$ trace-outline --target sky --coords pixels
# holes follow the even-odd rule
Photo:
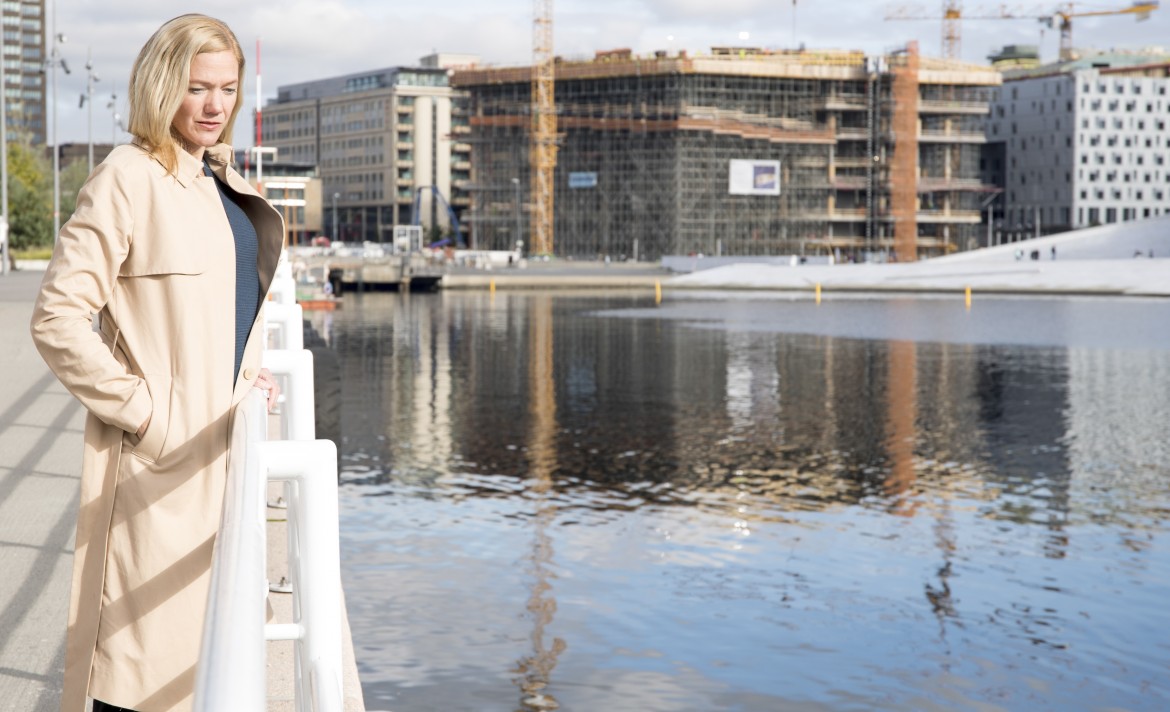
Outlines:
[[[87,55],[95,75],[91,134],[95,143],[129,138],[115,127],[114,114],[126,115],[125,97],[131,67],[138,50],[161,23],[192,10],[218,17],[231,25],[247,55],[248,73],[240,121],[249,121],[256,105],[256,45],[261,42],[262,103],[274,97],[279,86],[391,66],[417,66],[419,58],[436,51],[477,54],[485,65],[517,65],[531,62],[533,0],[432,0],[425,2],[394,0],[204,0],[198,3],[169,0],[46,0],[51,28],[66,38],[58,49],[72,72],[57,76],[58,126],[62,142],[87,143],[91,132],[88,110],[78,105],[87,85]],[[594,51],[621,48],[647,54],[659,49],[703,52],[714,46],[745,46],[770,48],[855,49],[877,55],[918,39],[923,55],[941,56],[941,20],[884,20],[891,8],[917,8],[923,16],[939,17],[943,1],[889,2],[876,0],[554,0],[554,53],[570,59],[592,58]],[[966,20],[962,22],[961,60],[986,64],[987,55],[1007,44],[1039,44],[1043,60],[1055,60],[1060,33],[1035,20]],[[1170,5],[1141,23],[1128,15],[1073,19],[1074,45],[1104,49],[1170,46]],[[1076,11],[1126,8],[1132,0],[1077,2]],[[1017,4],[1041,14],[1067,3],[1034,1]],[[963,5],[968,17],[1003,4],[977,1]],[[239,124],[235,133],[238,146],[249,146],[254,132]]]

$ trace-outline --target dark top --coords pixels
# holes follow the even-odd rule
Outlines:
[[[257,264],[258,250],[258,239],[256,229],[241,205],[242,197],[216,177],[205,160],[204,174],[214,179],[234,237],[236,262],[235,355],[233,382],[238,378],[246,342],[258,312],[261,301],[259,276]]]

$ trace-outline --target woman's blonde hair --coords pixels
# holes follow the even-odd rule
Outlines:
[[[147,42],[139,53],[132,70],[129,95],[129,132],[173,174],[178,168],[178,154],[184,140],[173,128],[174,118],[187,92],[192,62],[197,54],[224,51],[233,52],[239,66],[239,83],[242,88],[244,80],[245,62],[242,50],[234,34],[226,24],[216,19],[198,14],[186,14],[165,22]],[[234,121],[243,104],[237,100],[220,136],[221,142],[230,143]]]

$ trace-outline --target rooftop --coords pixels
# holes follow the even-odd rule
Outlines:
[[[747,47],[716,47],[706,54],[672,53],[660,51],[647,55],[638,55],[627,49],[600,51],[591,59],[556,59],[556,79],[580,80],[624,76],[699,74],[837,80],[859,79],[874,71],[880,71],[900,60],[898,53],[879,57],[868,57],[860,50],[821,49],[775,50]],[[1000,83],[1000,72],[989,66],[929,57],[920,57],[920,74],[924,83],[996,85]],[[479,67],[457,72],[452,76],[451,85],[461,87],[490,84],[524,83],[530,81],[532,68],[526,65],[505,67]]]
[[[1136,69],[1157,68],[1170,71],[1170,54],[1160,48],[1138,51],[1126,51],[1114,50],[1086,55],[1070,61],[1059,61],[1032,67],[1005,69],[1003,73],[1004,81],[1009,81],[1064,74],[1069,74],[1079,71],[1093,69],[1106,73],[1131,71]]]

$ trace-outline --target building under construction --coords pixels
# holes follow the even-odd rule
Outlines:
[[[600,52],[592,61],[558,61],[555,66],[556,141],[554,254],[564,257],[624,256],[653,260],[669,254],[777,255],[834,254],[842,257],[911,259],[974,246],[980,230],[980,208],[989,187],[980,180],[980,159],[990,90],[1001,83],[1000,74],[988,67],[923,58],[913,44],[904,51],[876,59],[860,52],[716,48],[710,55],[638,57],[627,51]],[[471,205],[462,218],[471,224],[471,244],[482,249],[506,249],[528,239],[532,67],[475,68],[454,73],[451,85],[469,92],[472,160]]]

